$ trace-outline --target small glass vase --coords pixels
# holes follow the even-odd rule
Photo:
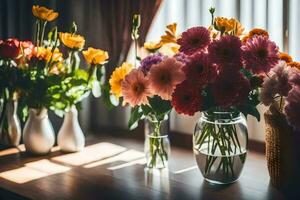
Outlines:
[[[145,139],[144,150],[146,158],[146,167],[150,169],[163,169],[168,167],[168,161],[170,153],[170,142],[168,136],[168,132],[169,128],[168,124],[168,120],[158,121],[149,118],[145,120]]]
[[[193,140],[193,149],[198,166],[206,181],[217,184],[228,184],[237,181],[241,173],[245,163],[248,145],[248,136],[246,120],[239,112],[231,111],[215,111],[211,112],[203,112],[199,120],[196,125]]]

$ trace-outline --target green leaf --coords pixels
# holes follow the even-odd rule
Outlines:
[[[131,130],[135,129],[138,125],[139,120],[141,120],[143,116],[143,114],[142,109],[138,106],[135,107],[131,109],[131,113],[130,118],[128,124],[129,129]]]
[[[245,115],[246,119],[248,115],[250,115],[254,116],[257,120],[258,121],[260,121],[260,114],[256,107],[257,106],[255,106],[248,104],[244,104],[246,105],[239,106],[238,109]]]
[[[161,99],[161,97],[157,96],[155,96],[151,98],[148,98],[149,102],[150,105],[156,118],[160,121],[164,119],[166,114],[167,115],[168,115],[172,108],[171,103],[170,101]]]

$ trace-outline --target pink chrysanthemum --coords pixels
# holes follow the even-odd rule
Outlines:
[[[270,41],[267,37],[259,35],[258,36],[254,36],[253,38],[247,40],[247,42],[242,47],[243,53],[242,51],[242,56],[245,64],[245,68],[251,71],[256,74],[262,73],[265,72],[265,73],[269,72],[271,68],[275,66],[279,60],[278,55],[278,48],[274,42]]]
[[[177,86],[172,96],[172,105],[176,111],[176,112],[180,114],[184,114],[192,116],[196,112],[200,110],[202,106],[203,99],[200,92],[195,85],[187,80],[185,80],[185,81],[178,85]]]
[[[223,73],[219,75],[214,83],[213,82],[212,89],[212,93],[214,98],[214,102],[219,106],[223,108],[227,108],[233,106],[237,106],[243,103],[244,103],[248,96],[250,91],[250,83],[249,81],[244,75],[237,71],[231,71],[233,72],[226,71],[226,73]]]
[[[242,65],[241,56],[241,42],[239,38],[235,36],[231,35],[226,35],[217,40],[216,40],[209,45],[208,49],[209,55],[211,62],[215,63],[221,67],[232,68],[240,69]]]
[[[203,53],[197,53],[190,57],[189,63],[188,61],[183,68],[183,70],[186,75],[186,79],[187,79],[192,82],[197,86],[201,87],[205,85],[210,82],[214,81],[217,75],[217,67],[209,61],[208,56],[207,54]]]
[[[146,78],[141,70],[134,69],[127,75],[122,83],[122,92],[124,100],[124,103],[129,103],[132,107],[143,104],[148,104],[148,97],[152,96],[149,85],[149,81],[147,77]]]
[[[300,91],[300,86],[295,86],[289,93],[286,99],[285,107],[284,108],[286,115],[287,120],[291,126],[293,126],[296,130],[300,130]]]
[[[182,33],[181,38],[177,40],[177,42],[180,46],[180,47],[179,51],[184,53],[188,55],[191,55],[199,51],[206,51],[206,47],[209,45],[210,41],[210,32],[204,27],[193,27]]]
[[[150,87],[153,94],[156,95],[160,96],[162,99],[167,100],[171,100],[171,96],[177,84],[181,83],[184,79],[185,77],[184,73],[182,70],[183,63],[179,62],[174,58],[167,58],[158,64],[152,66],[149,73]]]

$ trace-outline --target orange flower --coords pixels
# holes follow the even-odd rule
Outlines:
[[[157,50],[163,46],[163,45],[172,43],[176,43],[177,39],[176,31],[177,29],[177,25],[178,24],[175,23],[167,25],[165,33],[165,35],[162,35],[159,41],[155,42],[145,42],[144,44],[144,48],[152,52]]]
[[[107,52],[100,49],[95,49],[91,47],[89,47],[88,50],[82,52],[85,59],[89,64],[93,64],[96,65],[100,64],[104,64],[109,57]]]
[[[298,62],[291,62],[287,63],[288,66],[296,68],[299,70],[300,70],[300,63]]]
[[[47,21],[52,21],[58,17],[58,13],[53,11],[53,10],[47,8],[42,6],[34,5],[32,8],[32,12],[34,16],[42,20]]]
[[[138,106],[136,105],[148,104],[148,97],[151,97],[152,95],[150,88],[149,80],[144,74],[141,70],[135,69],[133,69],[125,78],[122,84],[122,92],[124,100],[124,103],[128,103],[133,107]]]
[[[63,44],[67,47],[71,49],[82,49],[84,47],[85,41],[84,37],[83,36],[69,33],[59,33],[59,37]]]
[[[242,39],[243,40],[241,40],[243,44],[247,42],[248,39],[250,39],[249,35],[245,35]]]
[[[256,35],[262,35],[267,37],[268,39],[269,37],[269,35],[267,31],[263,29],[256,28],[252,29],[249,33],[249,37],[251,38]]]
[[[235,35],[239,36],[243,34],[244,28],[241,23],[237,20],[233,18],[218,17],[216,17],[214,22],[214,26],[216,30],[227,33],[233,33]]]
[[[36,57],[41,60],[46,60],[44,61],[50,62],[51,58],[53,62],[59,62],[63,60],[63,56],[61,52],[56,48],[52,53],[51,50],[53,49],[49,48],[39,47],[35,49],[35,57]]]
[[[280,52],[279,55],[279,59],[285,61],[286,63],[290,63],[294,60],[292,58],[289,54],[282,52]]]

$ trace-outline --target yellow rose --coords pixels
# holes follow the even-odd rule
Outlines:
[[[121,65],[121,66],[116,68],[112,74],[109,80],[109,83],[111,88],[110,92],[118,98],[122,96],[122,92],[121,85],[122,87],[122,82],[127,74],[132,70],[132,64],[125,62]]]
[[[84,37],[83,36],[69,33],[59,33],[59,37],[63,44],[67,47],[71,49],[82,49],[84,47],[85,41]]]
[[[93,64],[95,65],[99,64],[103,64],[109,57],[107,52],[100,49],[95,49],[90,47],[89,49],[88,47],[88,50],[82,52],[85,59],[89,64]]]
[[[58,17],[58,13],[53,10],[46,8],[46,7],[34,5],[32,8],[32,12],[34,16],[42,20],[48,21],[52,21]]]

